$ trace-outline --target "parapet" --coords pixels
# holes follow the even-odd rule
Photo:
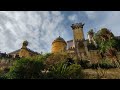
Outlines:
[[[84,24],[80,23],[74,23],[76,24],[72,24],[71,28],[74,29],[79,28],[83,28]]]

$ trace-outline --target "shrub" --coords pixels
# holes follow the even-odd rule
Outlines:
[[[102,60],[101,62],[97,63],[91,65],[91,68],[95,69],[99,68],[108,69],[113,68],[117,68],[117,66],[112,63],[109,62],[105,60],[104,61]]]
[[[67,55],[58,53],[54,53],[56,54],[51,54],[46,60],[45,62],[46,68],[51,68],[51,66],[53,66],[59,63],[63,62],[67,60]]]
[[[85,68],[90,68],[91,65],[89,61],[87,60],[80,60],[79,63],[80,64],[82,68],[87,69]]]
[[[42,74],[41,70],[45,69],[44,68],[43,62],[39,60],[36,60],[28,58],[23,58],[21,59],[16,61],[12,67],[11,66],[10,70],[6,75],[7,78],[10,79],[35,79],[42,78]]]
[[[63,63],[60,63],[52,67],[46,75],[46,77],[44,78],[49,79],[81,79],[83,77],[83,73],[82,73],[80,65],[74,64],[72,64],[68,66],[66,63],[62,62]]]

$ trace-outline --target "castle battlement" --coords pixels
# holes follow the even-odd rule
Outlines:
[[[74,23],[76,24],[72,24],[71,28],[72,26],[72,29],[80,28],[83,28],[84,24],[80,23]]]

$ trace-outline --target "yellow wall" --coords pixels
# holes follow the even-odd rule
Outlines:
[[[52,45],[52,53],[61,52],[67,51],[66,50],[67,45],[63,42],[54,42]]]
[[[73,30],[73,34],[76,41],[78,39],[79,40],[83,40],[84,39],[83,28],[76,28]]]
[[[19,56],[22,57],[30,57],[34,55],[35,54],[31,53],[26,49],[21,49],[19,53]]]

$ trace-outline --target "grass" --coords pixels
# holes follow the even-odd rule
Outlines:
[[[85,77],[85,79],[120,79],[120,69],[119,68],[111,69],[103,69],[100,68],[96,69],[85,69],[83,70]]]

